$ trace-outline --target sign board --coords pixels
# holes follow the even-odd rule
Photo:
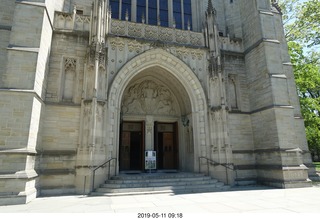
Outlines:
[[[156,151],[145,151],[145,169],[148,170],[155,170],[156,168]]]

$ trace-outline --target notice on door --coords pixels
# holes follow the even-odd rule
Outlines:
[[[156,168],[156,151],[145,151],[145,169],[148,170],[155,170]]]

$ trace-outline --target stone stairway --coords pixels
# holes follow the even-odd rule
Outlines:
[[[225,191],[229,189],[230,187],[219,181],[203,174],[195,173],[189,173],[177,172],[175,173],[150,173],[128,174],[122,174],[113,177],[107,181],[94,191],[90,195],[103,196],[112,196],[131,195],[148,194],[171,193],[177,194],[194,193],[208,192]]]

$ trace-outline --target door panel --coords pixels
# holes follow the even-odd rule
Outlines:
[[[122,132],[122,139],[120,149],[120,170],[130,170],[130,137],[131,133],[129,132]]]
[[[121,131],[120,148],[119,161],[120,171],[137,170],[142,170],[143,168],[143,163],[142,161],[144,152],[143,135],[143,123],[141,122],[125,122],[122,124]]]
[[[157,152],[157,161],[158,169],[177,169],[178,167],[178,148],[177,133],[176,124],[174,123],[155,123],[155,148]]]
[[[131,132],[130,141],[130,169],[133,170],[141,170],[142,168],[142,133],[140,132]]]
[[[174,162],[175,164],[174,147],[174,140],[173,142],[174,133],[163,133],[163,159],[162,157],[163,163],[163,168],[166,169],[174,169],[175,167]]]

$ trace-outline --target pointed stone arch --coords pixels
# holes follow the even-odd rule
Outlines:
[[[140,73],[149,68],[159,67],[170,73],[184,88],[190,100],[192,118],[191,122],[195,128],[193,130],[193,142],[194,148],[193,169],[196,169],[199,156],[204,156],[207,152],[207,126],[207,105],[206,96],[202,86],[196,75],[194,73],[185,63],[173,55],[161,49],[153,49],[143,53],[129,61],[119,70],[110,87],[108,95],[108,121],[110,121],[108,129],[108,137],[109,141],[108,146],[113,157],[118,157],[119,133],[121,115],[121,103],[124,92],[131,80]]]

